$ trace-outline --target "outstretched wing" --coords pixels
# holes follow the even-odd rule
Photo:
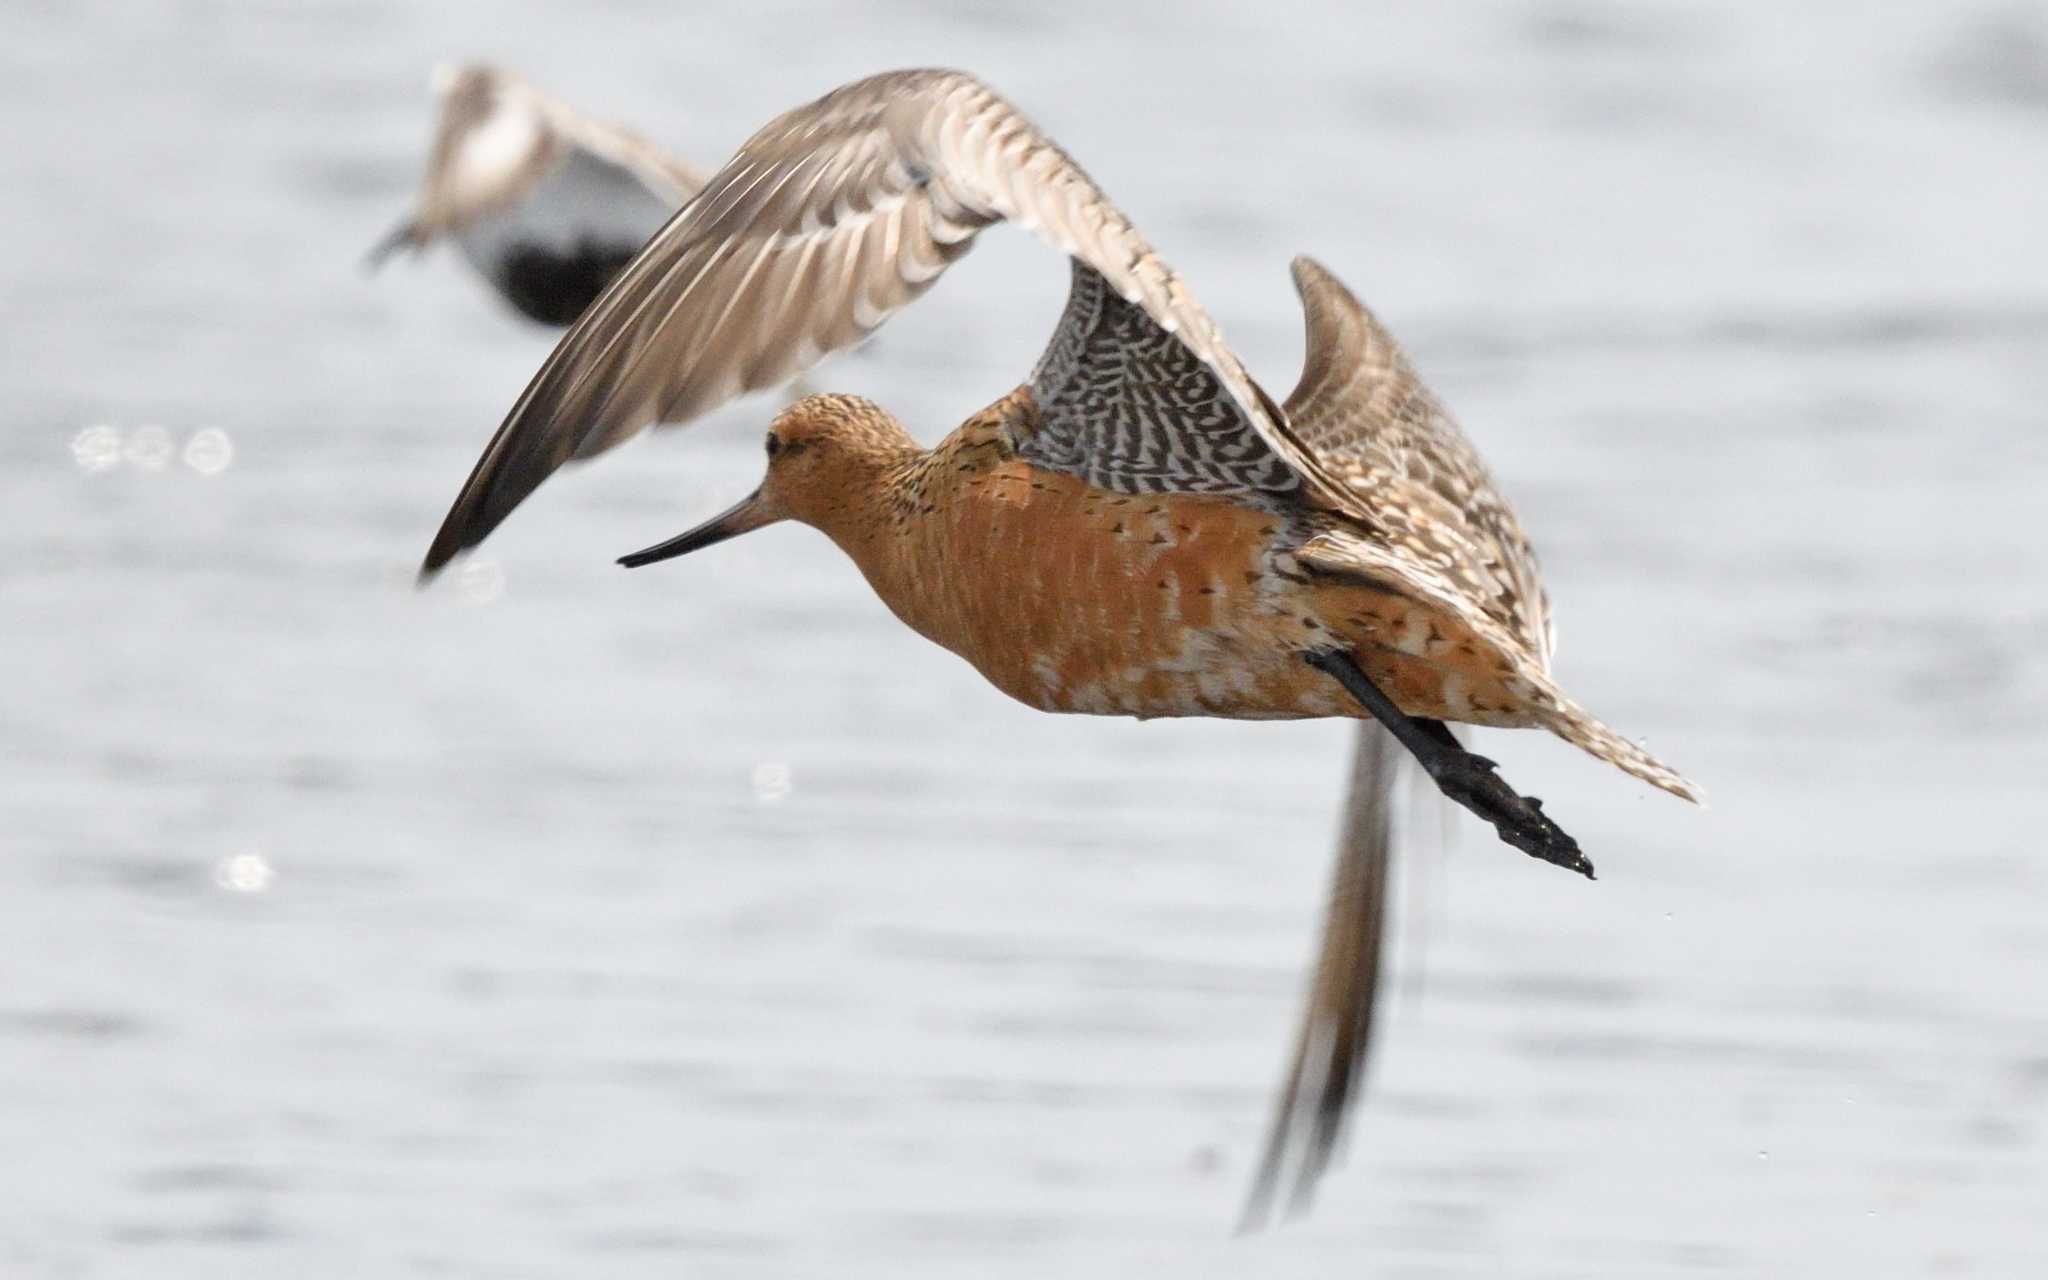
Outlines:
[[[1343,1132],[1347,1109],[1362,1079],[1373,1021],[1385,933],[1392,840],[1392,791],[1403,753],[1389,732],[1368,721],[1358,726],[1351,777],[1319,954],[1293,1058],[1277,1102],[1267,1143],[1241,1223],[1243,1230],[1263,1227],[1283,1190],[1290,1213],[1305,1210]]]
[[[1206,371],[1245,430],[1299,473],[1313,473],[1313,460],[1289,441],[1283,423],[1175,274],[1067,155],[985,85],[957,71],[906,71],[861,80],[780,117],[756,134],[642,252],[560,343],[513,408],[456,501],[424,562],[428,574],[482,538],[553,471],[570,459],[595,455],[653,423],[684,423],[741,392],[780,383],[827,353],[852,345],[929,287],[981,229],[1003,219],[1018,222],[1079,261]],[[1055,431],[1043,445],[1053,455],[1064,447]]]
[[[1351,494],[1349,506],[1375,530],[1383,567],[1427,582],[1426,595],[1479,607],[1546,667],[1553,647],[1548,601],[1529,541],[1470,443],[1438,398],[1423,384],[1399,343],[1333,274],[1309,257],[1297,257],[1291,270],[1306,313],[1307,353],[1302,377],[1286,402],[1286,415],[1298,439]]]

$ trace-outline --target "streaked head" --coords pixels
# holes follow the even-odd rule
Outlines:
[[[795,520],[819,529],[837,541],[874,510],[887,472],[918,453],[920,448],[896,419],[871,401],[848,395],[813,395],[788,407],[771,424],[764,442],[768,472],[755,492],[725,512],[677,537],[619,559],[626,567],[637,567],[691,552],[783,520]]]

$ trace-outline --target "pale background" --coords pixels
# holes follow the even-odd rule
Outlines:
[[[2040,4],[774,5],[10,4],[0,16],[0,672],[0,1276],[708,1276],[2022,1276],[2048,1273],[2048,870],[2040,836],[2047,760],[2048,8]],[[359,256],[402,211],[427,141],[431,65],[480,55],[711,164],[773,113],[865,72],[935,62],[982,73],[1066,144],[1185,273],[1259,377],[1283,393],[1300,362],[1288,256],[1317,253],[1390,320],[1481,445],[1538,542],[1561,617],[1561,675],[1586,703],[1702,780],[1714,806],[1698,813],[1538,735],[1482,734],[1478,743],[1581,838],[1604,875],[1591,885],[1504,849],[1468,819],[1454,853],[1407,863],[1396,996],[1351,1150],[1309,1221],[1261,1238],[1229,1236],[1293,1023],[1322,890],[1347,737],[1338,725],[1134,724],[1028,713],[894,622],[826,542],[795,526],[634,575],[609,558],[680,530],[753,485],[766,401],[559,476],[451,581],[418,595],[409,578],[448,500],[550,340],[500,311],[449,253],[364,278]],[[928,442],[1025,375],[1060,304],[1065,268],[1024,236],[998,232],[870,352],[820,378],[885,400]]]

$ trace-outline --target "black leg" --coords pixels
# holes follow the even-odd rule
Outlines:
[[[1305,661],[1340,681],[1417,759],[1446,796],[1494,825],[1503,841],[1535,857],[1593,878],[1594,868],[1573,839],[1545,815],[1537,798],[1520,796],[1497,775],[1495,762],[1465,750],[1441,721],[1405,715],[1372,682],[1349,654],[1337,651],[1306,653]]]

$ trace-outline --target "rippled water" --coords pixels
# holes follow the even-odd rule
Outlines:
[[[1113,1275],[1317,1276],[2038,1275],[2048,1263],[2048,880],[2037,819],[2048,752],[2048,587],[2037,531],[2048,480],[2048,15],[2038,6],[1329,5],[1294,16],[1178,6],[616,6],[12,5],[0,19],[0,346],[0,657],[0,1275]],[[1353,1146],[1310,1220],[1272,1236],[1229,1237],[1299,999],[1344,762],[1336,725],[1131,724],[1033,715],[897,625],[821,538],[788,527],[640,575],[608,563],[730,501],[756,478],[761,402],[559,478],[446,587],[416,595],[409,576],[448,499],[549,340],[494,310],[450,255],[364,279],[358,256],[401,210],[425,139],[429,66],[493,54],[575,101],[712,161],[773,112],[864,71],[934,61],[980,70],[1063,139],[1186,273],[1261,378],[1284,389],[1300,356],[1286,257],[1315,251],[1390,318],[1480,442],[1537,538],[1562,618],[1561,674],[1585,701],[1708,784],[1715,807],[1696,813],[1533,734],[1480,739],[1582,839],[1604,873],[1592,886],[1498,848],[1468,821],[1452,857],[1409,860],[1396,1000]],[[877,348],[822,379],[887,400],[929,440],[1021,376],[1058,308],[1065,272],[1019,235],[994,236]]]

